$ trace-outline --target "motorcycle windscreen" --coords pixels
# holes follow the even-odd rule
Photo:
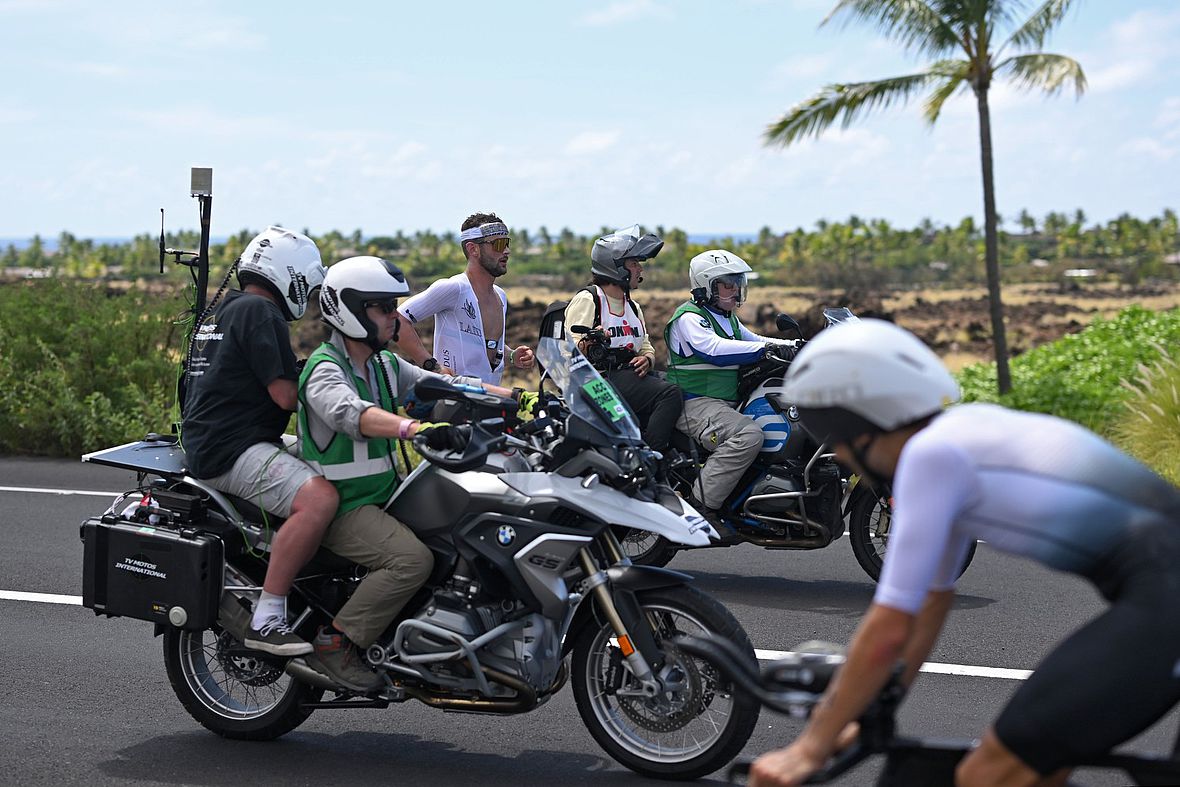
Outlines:
[[[546,337],[541,340],[537,353],[548,375],[561,390],[567,406],[572,414],[595,429],[616,439],[621,438],[631,442],[640,442],[640,431],[629,410],[615,390],[578,350],[573,340]]]

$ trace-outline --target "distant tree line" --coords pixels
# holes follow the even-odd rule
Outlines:
[[[882,219],[866,220],[854,215],[843,221],[820,221],[812,228],[777,234],[766,226],[752,239],[719,238],[707,246],[690,242],[685,230],[648,227],[666,240],[666,247],[644,276],[651,287],[684,288],[688,259],[707,248],[727,248],[744,257],[760,276],[757,284],[834,288],[900,286],[975,286],[985,282],[983,229],[969,216],[955,225],[938,226],[926,219],[913,228],[899,228]],[[1005,282],[1061,281],[1068,270],[1092,269],[1096,276],[1134,285],[1151,279],[1180,279],[1180,223],[1174,210],[1146,220],[1125,214],[1107,222],[1088,224],[1081,209],[1071,214],[1052,212],[1038,220],[1025,209],[999,233],[1000,261]],[[146,280],[184,277],[169,258],[162,276],[159,269],[158,236],[144,234],[124,243],[97,243],[63,231],[51,251],[39,236],[21,250],[9,244],[0,257],[0,274],[91,279]],[[387,257],[402,266],[416,288],[462,269],[464,262],[456,233],[413,232],[365,237],[359,229],[347,235],[335,230],[313,237],[327,263],[360,253]],[[543,227],[533,231],[514,227],[509,284],[567,290],[588,280],[589,252],[594,236],[580,235],[566,228],[554,233]],[[256,231],[243,230],[223,242],[210,246],[213,285]],[[195,250],[199,244],[196,232],[186,231],[166,236],[168,247]]]

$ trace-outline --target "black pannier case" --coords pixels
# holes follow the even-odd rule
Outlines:
[[[124,616],[194,630],[208,629],[216,620],[223,582],[223,544],[218,538],[189,529],[175,530],[106,517],[82,522],[81,536],[84,543],[83,606],[108,616]]]

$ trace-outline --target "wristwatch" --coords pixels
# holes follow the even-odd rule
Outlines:
[[[421,363],[421,368],[427,371],[433,372],[438,370],[439,366],[438,360],[431,356]]]

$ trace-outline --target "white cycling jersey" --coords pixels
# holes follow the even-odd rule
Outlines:
[[[978,539],[999,550],[1029,557],[1050,567],[1096,579],[1105,576],[1116,549],[1137,529],[1155,525],[1180,526],[1180,493],[1152,471],[1077,424],[1051,416],[1015,411],[989,404],[964,404],[949,409],[912,437],[901,452],[893,483],[894,503],[888,550],[874,602],[917,615],[928,591],[951,588],[970,544]]]

